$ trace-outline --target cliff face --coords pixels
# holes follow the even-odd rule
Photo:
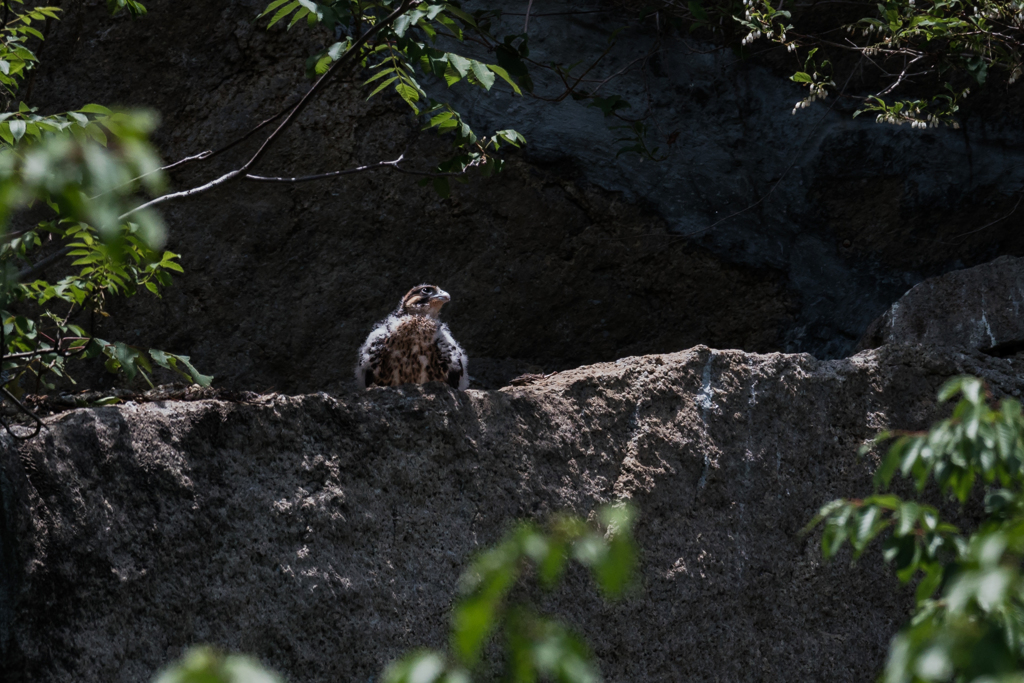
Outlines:
[[[632,102],[631,117],[650,111],[651,143],[669,157],[658,164],[615,152],[621,146],[600,111],[568,98],[557,104],[506,95],[450,91],[481,133],[508,126],[524,131],[530,143],[500,177],[456,186],[452,198],[444,201],[406,177],[370,174],[294,186],[234,184],[198,198],[164,206],[173,250],[182,253],[186,273],[160,302],[147,296],[116,306],[101,335],[189,355],[222,386],[301,393],[337,389],[349,383],[355,351],[373,323],[391,310],[408,287],[427,280],[454,294],[445,316],[475,362],[476,387],[495,388],[531,365],[556,370],[633,355],[673,352],[699,344],[761,352],[810,352],[822,359],[847,355],[870,321],[922,277],[1021,251],[1021,235],[1012,219],[985,226],[1010,212],[1022,181],[1019,83],[997,99],[1001,105],[966,111],[963,130],[914,131],[852,118],[842,102],[789,113],[802,91],[781,67],[704,47],[649,26],[625,30],[594,73],[604,79],[656,48],[644,67],[604,86]],[[68,3],[64,20],[52,24],[28,100],[48,113],[95,101],[156,109],[163,119],[156,141],[168,161],[225,145],[297,99],[307,88],[302,65],[314,47],[305,28],[267,32],[253,19],[264,3],[256,0],[211,0],[197,4],[152,0],[144,20],[109,19],[100,2]],[[259,168],[267,175],[300,175],[341,169],[398,157],[419,125],[393,95],[366,100],[359,73],[339,81],[306,111]],[[539,61],[597,58],[625,10],[607,5],[608,11],[570,17],[540,12],[530,24],[532,56]],[[253,138],[228,153],[172,172],[176,190],[206,182],[252,151]],[[408,150],[410,168],[427,169],[439,150],[425,133]],[[511,15],[495,32],[520,33],[522,17]],[[538,71],[539,93],[555,96],[556,87]],[[522,14],[522,3],[495,3]]]
[[[373,680],[388,660],[413,645],[444,645],[447,615],[457,576],[474,550],[494,541],[514,518],[564,510],[585,514],[601,503],[628,497],[638,506],[643,587],[636,596],[618,604],[603,604],[580,574],[545,602],[590,638],[609,680],[871,680],[881,664],[889,638],[906,617],[911,597],[873,555],[852,568],[843,560],[823,566],[815,539],[797,534],[821,504],[836,496],[869,492],[872,461],[856,459],[857,444],[883,426],[922,427],[937,415],[934,393],[945,377],[964,372],[985,375],[996,393],[1019,395],[1024,386],[1011,361],[965,351],[893,344],[843,360],[820,362],[807,355],[751,354],[700,347],[674,354],[630,358],[562,373],[534,386],[460,394],[433,385],[352,393],[270,396],[245,404],[214,401],[149,403],[76,410],[52,418],[42,436],[26,443],[3,442],[2,474],[4,579],[0,618],[3,668],[9,681],[143,681],[193,642],[210,642],[255,654],[295,683],[319,680]]]
[[[198,641],[253,653],[294,681],[374,680],[387,660],[416,645],[442,646],[455,581],[473,551],[494,541],[514,518],[568,509],[584,515],[602,503],[629,497],[640,510],[643,587],[631,600],[606,606],[578,574],[545,603],[586,633],[611,680],[871,680],[911,600],[876,557],[822,566],[815,539],[797,533],[827,499],[869,492],[873,461],[855,458],[859,443],[885,426],[924,427],[939,414],[934,393],[948,376],[982,374],[997,395],[1021,395],[1016,261],[1007,272],[954,276],[1004,283],[981,302],[996,341],[988,345],[970,308],[935,329],[928,325],[954,310],[959,285],[923,285],[871,329],[864,353],[835,361],[775,351],[812,351],[824,358],[844,355],[875,316],[924,275],[1020,250],[1021,235],[1004,216],[1021,181],[1019,120],[973,117],[960,133],[885,128],[818,109],[820,121],[787,113],[796,88],[767,65],[698,53],[664,36],[660,61],[636,102],[650,96],[664,133],[681,132],[665,163],[614,158],[614,138],[595,109],[497,98],[472,102],[476,124],[518,126],[532,143],[503,176],[459,187],[445,202],[402,178],[362,174],[337,183],[290,187],[236,185],[165,209],[174,248],[188,272],[163,300],[121,303],[104,335],[187,354],[223,386],[284,391],[247,402],[208,401],[136,403],[62,413],[32,442],[3,439],[0,454],[0,668],[8,681],[140,681]],[[253,25],[260,1],[153,2],[145,21],[109,20],[95,2],[70,3],[64,20],[53,25],[30,101],[49,112],[95,101],[156,108],[165,120],[157,141],[169,161],[229,142],[303,93],[304,39]],[[459,394],[434,386],[352,392],[349,371],[360,340],[409,286],[426,279],[454,293],[445,317],[469,353],[478,386],[495,387],[531,364],[553,369],[630,357],[566,371],[533,386]],[[398,156],[416,125],[391,99],[365,101],[354,77],[309,108],[261,170],[284,174],[322,172]],[[562,27],[535,21],[537,57],[547,59],[603,41],[603,24],[577,18]],[[228,168],[228,158],[175,173],[176,188],[192,186]],[[425,168],[436,148],[421,138],[408,154],[413,167]],[[624,50],[646,49],[653,36],[626,32]],[[771,191],[770,201],[718,224]]]

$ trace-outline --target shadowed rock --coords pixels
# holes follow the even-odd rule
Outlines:
[[[989,263],[925,280],[911,289],[871,325],[860,343],[859,348],[873,348],[886,343],[914,343],[979,349],[993,355],[1007,356],[1024,349],[1024,320],[1021,316],[1021,307],[1024,302],[1024,259],[1010,256],[1003,256]]]
[[[889,346],[844,360],[821,362],[807,355],[751,354],[698,347],[676,354],[630,358],[564,372],[527,387],[461,394],[433,385],[290,397],[275,395],[241,404],[220,401],[164,402],[78,409],[50,418],[44,435],[26,443],[4,442],[2,454],[3,589],[0,593],[0,666],[9,681],[144,682],[191,643],[208,642],[254,654],[295,683],[325,680],[375,681],[386,662],[415,645],[443,646],[455,581],[474,551],[496,540],[513,519],[568,509],[584,515],[601,503],[629,497],[640,510],[641,588],[630,600],[606,605],[581,572],[544,602],[590,638],[608,680],[791,680],[870,681],[879,672],[890,637],[907,616],[911,598],[875,554],[851,568],[845,559],[823,566],[816,539],[798,535],[821,504],[837,496],[868,493],[874,460],[855,457],[858,444],[884,426],[924,427],[937,415],[934,394],[946,377],[965,372],[985,375],[996,393],[1019,395],[1023,387],[1012,360],[920,346]]]

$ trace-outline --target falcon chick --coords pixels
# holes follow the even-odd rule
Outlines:
[[[422,284],[411,289],[404,297],[395,311],[374,327],[359,351],[359,361],[355,372],[358,385],[362,387],[381,386],[397,386],[402,384],[442,381],[461,391],[467,390],[469,384],[468,359],[464,351],[452,337],[447,325],[438,320],[441,307],[450,300],[449,294],[434,285]]]

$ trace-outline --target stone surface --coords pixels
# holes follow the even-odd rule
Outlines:
[[[979,349],[997,355],[1012,355],[1024,348],[1024,321],[1020,310],[1024,297],[1024,259],[1005,256],[986,264],[927,279],[912,288],[870,326],[860,344],[860,348],[871,348],[891,342],[928,344]]]
[[[1010,211],[1023,177],[1019,83],[973,115],[967,101],[963,130],[911,131],[852,118],[844,103],[788,113],[802,91],[772,61],[737,59],[729,50],[706,53],[686,37],[652,31],[626,30],[593,76],[604,79],[656,48],[645,69],[611,81],[604,90],[626,96],[640,114],[650,105],[651,142],[670,156],[659,164],[616,153],[616,136],[598,111],[568,98],[558,104],[453,90],[479,130],[516,126],[530,141],[505,175],[459,187],[444,202],[408,177],[368,174],[292,187],[240,183],[164,209],[174,250],[181,253],[186,272],[160,301],[147,296],[111,304],[112,318],[96,322],[100,336],[187,354],[222,386],[298,393],[341,388],[349,383],[356,350],[371,326],[415,283],[431,280],[454,295],[445,317],[470,356],[479,387],[496,387],[523,370],[555,370],[632,355],[678,351],[696,344],[761,352],[785,350],[838,358],[849,351],[871,321],[922,276],[984,261],[1002,253],[1024,254],[1024,236],[1010,220],[974,231]],[[27,99],[46,113],[96,102],[155,108],[164,120],[155,140],[168,161],[225,145],[300,96],[308,86],[301,73],[318,37],[303,28],[266,32],[254,20],[260,0],[151,1],[145,19],[109,19],[100,1],[68,3],[63,21],[53,23]],[[399,156],[418,124],[392,95],[366,102],[355,75],[332,86],[299,120],[258,169],[267,174],[297,175],[335,170]],[[536,58],[576,60],[604,49],[608,27],[625,20],[614,12],[569,18],[535,16],[530,30]],[[251,141],[209,161],[174,170],[176,190],[209,180],[252,152]],[[426,134],[410,148],[410,168],[427,169],[439,150]],[[558,94],[542,74],[537,75],[543,94]],[[520,32],[512,16],[503,30]]]
[[[586,514],[601,503],[629,497],[638,508],[643,583],[635,597],[605,605],[580,573],[544,602],[589,637],[609,681],[874,681],[890,637],[909,613],[910,597],[874,553],[852,568],[845,558],[823,566],[815,539],[798,533],[821,504],[835,497],[869,492],[872,461],[855,456],[859,443],[883,427],[923,428],[936,416],[935,391],[948,376],[968,372],[985,376],[996,395],[1019,395],[1024,387],[1016,361],[938,347],[890,345],[843,360],[818,361],[808,355],[750,354],[697,347],[681,353],[631,358],[561,373],[534,386],[458,394],[436,385],[297,396],[271,396],[248,403],[208,401],[135,404],[76,410],[51,418],[42,437],[17,445],[5,436],[0,448],[3,571],[0,595],[0,668],[7,681],[143,682],[191,643],[208,642],[254,654],[295,683],[329,680],[373,681],[389,659],[417,645],[442,646],[455,581],[473,551],[496,540],[513,519],[563,510]]]

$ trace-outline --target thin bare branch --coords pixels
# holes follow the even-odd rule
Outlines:
[[[290,111],[279,125],[266,139],[254,155],[237,171],[241,174],[247,173],[268,151],[270,147],[283,132],[305,108],[329,83],[333,77],[343,66],[347,66],[361,54],[362,47],[375,35],[382,29],[392,23],[415,4],[416,0],[402,0],[398,8],[370,28],[357,39],[353,43],[349,50],[336,61],[331,66]]]
[[[20,411],[32,418],[36,425],[35,429],[31,434],[25,435],[19,435],[13,432],[10,426],[6,422],[2,422],[4,429],[14,438],[20,440],[27,440],[35,437],[45,425],[39,417],[22,403],[9,391],[4,387],[0,387],[0,392],[6,399],[11,401]]]
[[[15,358],[30,358],[45,355],[54,355],[67,358],[81,354],[88,345],[86,344],[74,349],[69,348],[62,351],[56,348],[48,348],[31,351],[4,354],[3,360]],[[65,340],[70,339],[80,341],[88,338],[77,337],[73,338],[62,338]]]
[[[19,271],[17,277],[16,281],[20,282],[29,279],[37,274],[53,263],[64,257],[71,251],[71,247],[65,247],[43,258],[39,261]]]
[[[956,235],[956,237],[965,237],[987,229],[1005,220],[1011,216],[1016,212],[1024,198],[1024,188],[1017,192],[1019,193],[1018,199],[1013,208],[1009,213],[979,228]]]
[[[209,153],[207,158],[211,158],[221,154],[231,149],[240,144],[249,138],[254,134],[287,113],[291,107],[286,107],[274,115],[266,119],[235,140]]]
[[[167,171],[194,161],[206,159],[214,155],[209,149],[200,153],[184,158],[172,163],[136,177],[111,189],[89,198],[93,200],[125,187],[129,186],[142,179],[159,172]]]
[[[390,170],[404,174],[429,177],[454,177],[464,175],[470,169],[480,164],[483,160],[479,160],[467,165],[466,169],[460,172],[442,172],[420,171],[402,168],[399,164],[405,159],[404,153],[396,159],[389,161],[381,161],[374,164],[369,164],[349,169],[312,175],[293,177],[276,177],[247,174],[243,179],[256,182],[279,183],[295,183],[313,181],[376,170]]]
[[[269,150],[272,145],[304,109],[329,83],[334,74],[357,58],[368,41],[382,29],[391,24],[414,4],[416,0],[403,0],[397,9],[379,21],[354,41],[352,45],[314,84],[299,101],[288,110],[284,119],[264,141],[253,156],[239,168],[231,171],[203,185],[186,190],[167,194],[140,205],[120,216],[120,221],[140,211],[172,200],[195,196],[204,193],[238,178],[246,177],[247,173]],[[279,117],[280,114],[265,121],[244,136],[218,151],[210,153],[209,157],[239,143],[257,130]]]
[[[140,205],[119,216],[118,220],[124,220],[130,216],[140,211],[172,200],[199,195],[204,193],[239,177],[243,174],[243,169],[236,169],[225,174],[216,179],[201,186],[161,196]]]
[[[350,169],[311,175],[295,177],[269,177],[246,174],[245,179],[250,181],[263,182],[293,183],[313,181],[391,167],[394,168],[404,159],[404,154],[391,161],[381,161],[374,164],[368,164]]]
[[[923,55],[916,57],[905,64],[904,68],[895,80],[887,87],[875,95],[875,97],[881,97],[886,94],[887,94],[899,86],[907,76],[907,72],[911,65],[923,58]]]
[[[195,161],[206,160],[222,154],[240,144],[257,132],[287,113],[292,107],[287,107],[276,114],[264,120],[236,139],[214,150],[206,150],[197,154],[186,157],[167,165],[161,167],[152,173],[160,171],[168,171]],[[151,174],[143,174],[120,186],[124,187],[141,179]]]

